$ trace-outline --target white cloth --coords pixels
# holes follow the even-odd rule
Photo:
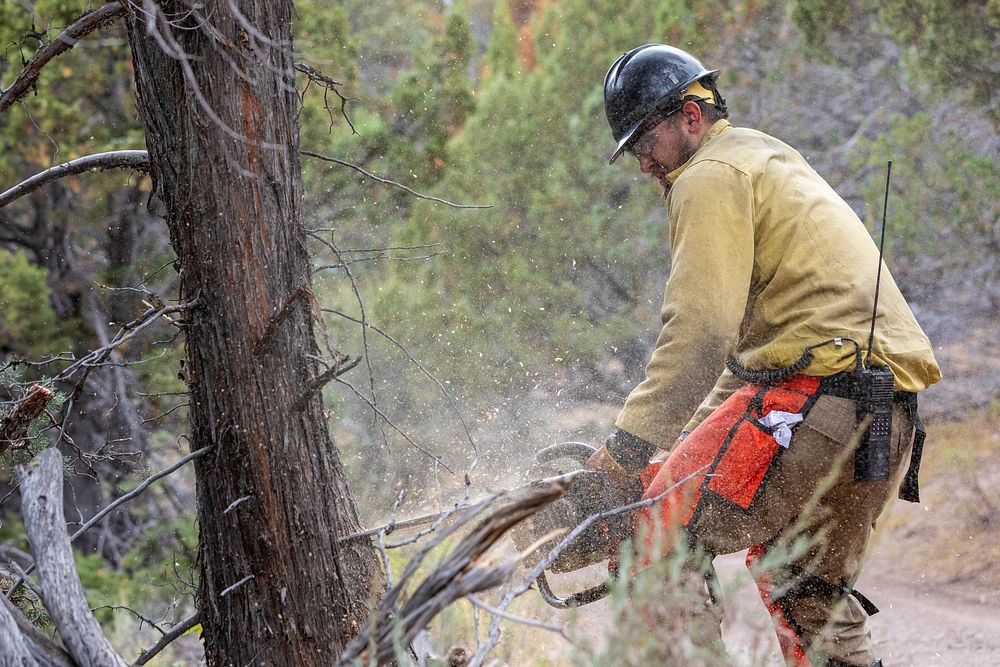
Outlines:
[[[791,426],[802,421],[804,417],[799,413],[791,413],[779,411],[772,411],[759,420],[759,423],[768,428],[772,429],[772,436],[781,447],[788,449],[792,435]]]

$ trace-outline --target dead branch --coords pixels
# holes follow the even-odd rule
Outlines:
[[[391,561],[384,543],[385,532],[380,530],[378,537],[375,541],[375,546],[378,550],[382,561],[382,565],[386,578],[386,585],[391,588],[394,584],[391,565]],[[405,489],[401,489],[397,497],[390,510],[390,516],[395,517],[396,513],[403,502],[406,494]]]
[[[243,503],[253,498],[253,496],[247,495],[239,498],[229,505],[223,512],[224,515],[229,513]]]
[[[92,170],[105,170],[115,168],[128,168],[143,171],[148,171],[149,165],[148,154],[147,150],[122,150],[94,154],[75,159],[49,168],[29,178],[15,186],[0,194],[0,208],[41,187],[46,184],[63,177],[82,173]]]
[[[455,474],[454,470],[444,462],[440,456],[429,451],[416,442],[404,431],[391,420],[374,402],[352,385],[339,377],[333,377],[334,381],[347,387],[363,402],[380,418],[402,437],[407,443],[415,449],[440,465],[451,474]]]
[[[465,537],[440,566],[430,573],[400,607],[395,606],[423,556],[465,522],[461,522],[444,531],[411,561],[399,583],[387,593],[374,618],[348,645],[336,667],[345,667],[359,660],[364,664],[373,661],[378,664],[385,664],[394,657],[395,646],[409,645],[417,634],[439,613],[454,601],[471,594],[498,586],[506,580],[520,561],[518,557],[499,563],[490,563],[483,558],[486,552],[514,525],[533,514],[563,494],[568,486],[559,480],[540,485],[530,493],[495,512],[483,520]],[[491,500],[476,506],[465,518],[470,518],[490,504]]]
[[[146,478],[137,486],[129,492],[121,496],[98,512],[79,528],[69,539],[71,543],[99,522],[106,516],[120,506],[141,494],[154,482],[169,475],[193,460],[211,451],[213,447],[209,446],[197,450],[187,455],[172,465]],[[23,582],[24,577],[17,581],[7,594],[8,598],[12,596]],[[25,570],[25,574],[31,574],[37,565],[33,564]]]
[[[137,486],[129,492],[121,496],[98,512],[72,535],[70,540],[74,541],[81,535],[115,509],[141,494],[154,482],[171,474],[188,463],[211,451],[214,447],[208,446],[197,450],[185,456],[172,465],[146,478]]]
[[[386,448],[389,449],[388,437],[382,423],[378,418],[380,414],[370,351],[367,328],[363,326],[361,332],[363,351],[363,356],[368,372],[368,383],[371,394],[370,404],[375,414],[374,422],[381,434]],[[344,264],[343,270],[349,281],[361,314],[361,319],[363,323],[367,321],[366,308],[357,280],[349,265]],[[340,258],[340,252],[331,233],[331,238],[327,240],[315,235],[316,238],[333,252],[335,257]],[[396,427],[390,421],[390,426]],[[403,434],[405,439],[410,440]]]
[[[29,621],[14,604],[4,596],[0,594],[0,646],[5,647],[0,663],[5,664],[46,667],[77,667],[63,648],[55,643]],[[30,659],[24,660],[17,646],[26,647]],[[19,658],[12,661],[8,659],[8,652],[13,657]]]
[[[13,447],[15,443],[26,435],[32,421],[41,414],[47,404],[53,396],[54,392],[39,384],[33,384],[5,418],[0,423],[0,455]]]
[[[125,3],[113,1],[83,15],[71,24],[50,43],[39,49],[34,58],[26,63],[12,85],[0,94],[0,112],[5,111],[35,86],[43,68],[55,57],[69,50],[84,36],[124,15],[127,11]]]
[[[20,468],[23,494],[22,510],[29,542],[37,563],[46,604],[56,627],[71,656],[81,665],[99,667],[108,666],[123,667],[127,664],[113,649],[89,610],[74,562],[72,551],[62,515],[63,497],[62,458],[58,451],[50,449],[39,454],[29,465]]]
[[[91,612],[107,609],[114,611],[127,611],[139,620],[139,629],[141,630],[144,624],[157,631],[161,636],[165,634],[164,630],[160,627],[158,623],[140,613],[136,610],[126,605],[117,604],[113,605],[104,605],[91,608]]]
[[[245,584],[254,579],[255,579],[255,575],[251,574],[244,577],[235,583],[224,589],[219,595],[220,599],[243,586]]]
[[[180,312],[192,307],[197,303],[197,298],[191,301],[157,309],[150,308],[139,317],[122,327],[112,340],[102,347],[92,351],[61,372],[53,379],[58,380],[68,378],[80,368],[90,369],[104,364],[111,352],[136,336],[159,319],[175,312]]]
[[[485,602],[474,595],[469,595],[468,598],[471,604],[491,614],[516,623],[549,631],[559,635],[568,642],[572,641],[563,627],[529,618],[518,616],[497,608]]]
[[[337,538],[337,544],[361,537],[373,536],[380,533],[388,535],[398,530],[431,524],[439,524],[446,520],[458,511],[477,507],[484,502],[490,502],[498,496],[494,494],[470,504],[468,499],[446,510],[417,516],[402,520],[393,520],[385,524],[365,529]],[[545,483],[556,483],[568,485],[578,476],[577,470],[538,481]],[[516,493],[520,489],[511,489],[500,493]],[[388,545],[392,548],[397,545]]]
[[[330,117],[330,128],[331,132],[334,122],[334,113],[329,104],[329,92],[334,93],[340,100],[340,113],[351,129],[353,134],[358,134],[346,111],[346,104],[354,99],[346,97],[340,92],[339,88],[342,84],[312,67],[301,63],[294,63],[294,69],[306,75],[309,82],[318,84],[323,90],[324,106]],[[304,98],[309,83],[304,90],[300,99]]]
[[[373,262],[385,260],[390,261],[404,262],[413,261],[426,261],[440,255],[446,254],[447,251],[442,250],[425,255],[408,257],[399,256],[395,256],[385,253],[381,253],[366,257],[359,257],[352,259],[345,259],[340,262],[335,264],[319,265],[312,270],[314,274],[329,270],[343,269],[348,266],[368,262]]]
[[[388,340],[406,356],[408,360],[412,363],[429,379],[434,382],[448,401],[454,414],[460,422],[474,454],[478,456],[478,448],[462,413],[452,395],[438,378],[408,351],[406,347],[382,329],[366,321],[355,318],[341,311],[329,308],[321,308],[321,312],[328,312],[371,329],[376,333]]]
[[[492,208],[493,204],[487,205],[481,205],[477,204],[469,205],[458,204],[436,197],[420,193],[398,182],[382,177],[370,172],[359,166],[341,159],[323,155],[305,150],[299,150],[300,154],[326,161],[350,168],[358,172],[375,181],[402,189],[418,198],[441,203],[454,208],[465,209],[485,209]]]
[[[133,664],[133,667],[144,665],[172,642],[189,631],[196,625],[201,622],[201,613],[197,611],[176,624],[172,627],[154,644],[142,651]]]
[[[14,618],[5,605],[0,604],[0,644],[3,648],[4,654],[3,663],[11,665],[35,665],[36,661],[32,657],[28,642],[23,636]]]
[[[372,536],[381,533],[388,535],[397,530],[430,524],[442,519],[447,519],[450,515],[463,508],[459,506],[446,510],[423,515],[400,521],[391,521],[389,523],[355,532],[345,536],[337,537],[337,544],[361,537]]]

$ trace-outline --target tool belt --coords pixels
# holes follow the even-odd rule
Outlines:
[[[911,502],[919,502],[919,491],[918,476],[926,430],[918,412],[918,404],[917,393],[894,391],[891,395],[890,405],[901,406],[915,426],[915,431],[910,463],[899,490],[899,498]],[[859,418],[863,416],[866,407],[861,404],[871,398],[870,393],[865,391],[858,381],[857,373],[845,372],[820,379],[819,393],[845,398],[859,403]],[[883,453],[887,456],[887,451]]]
[[[871,413],[872,420],[863,437],[855,456],[855,478],[860,481],[887,481],[889,474],[889,455],[891,435],[891,415],[893,404],[902,406],[915,427],[910,463],[899,490],[899,498],[911,502],[919,502],[918,476],[926,430],[918,412],[918,401],[915,393],[893,391],[893,377],[889,368],[884,366],[862,368],[860,347],[853,341],[849,341],[854,343],[858,361],[856,370],[842,372],[831,376],[819,378],[820,384],[817,393],[845,398],[856,402],[859,422]],[[797,374],[812,362],[812,349],[843,339],[831,339],[808,347],[800,359],[784,368],[751,371],[742,366],[734,355],[728,358],[727,367],[737,377],[751,385],[769,386]]]

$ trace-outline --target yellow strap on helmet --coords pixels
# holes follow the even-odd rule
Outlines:
[[[710,103],[715,104],[716,102],[714,93],[703,86],[699,81],[695,81],[688,86],[687,90],[683,93],[682,97],[692,96],[702,98],[706,98]]]

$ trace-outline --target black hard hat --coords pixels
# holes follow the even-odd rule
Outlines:
[[[701,81],[714,92],[718,70],[708,70],[694,57],[681,49],[661,44],[648,44],[630,50],[617,59],[607,73],[604,84],[605,110],[617,146],[608,163],[614,162],[624,151],[644,122],[655,114],[668,112],[682,106],[682,94],[694,81]],[[716,92],[716,105],[724,109],[724,103]]]

